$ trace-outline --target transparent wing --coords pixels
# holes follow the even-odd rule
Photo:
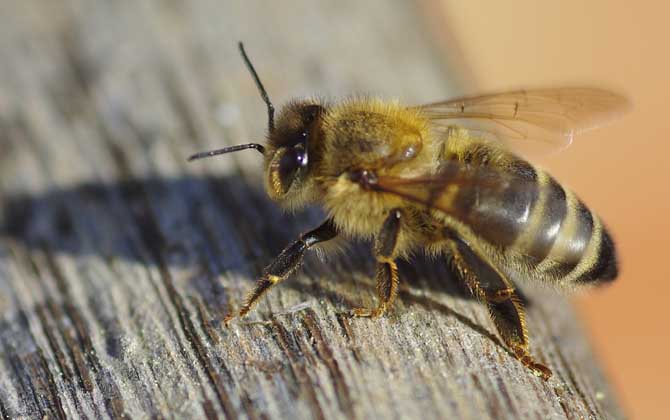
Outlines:
[[[465,216],[474,208],[485,209],[492,214],[503,215],[505,207],[519,205],[523,206],[531,198],[537,196],[540,186],[535,180],[501,169],[491,167],[467,165],[459,161],[450,160],[443,163],[439,171],[435,174],[422,177],[408,178],[385,176],[379,176],[372,188],[377,191],[396,195],[432,209],[440,210],[450,214]]]
[[[375,184],[372,188],[381,193],[391,194],[424,206],[429,209],[438,211],[463,223],[479,236],[495,246],[503,247],[514,242],[520,233],[525,231],[532,222],[531,212],[540,194],[540,185],[532,178],[526,177],[520,173],[515,173],[490,167],[474,166],[457,161],[446,161],[438,173],[430,176],[410,179],[382,176],[375,180]]]
[[[608,91],[594,88],[558,88],[554,89],[522,90],[486,95],[460,98],[413,107],[420,110],[431,122],[436,129],[448,130],[454,127],[465,128],[483,136],[492,137],[507,143],[514,148],[523,147],[523,143],[535,143],[542,146],[547,150],[563,149],[572,143],[574,135],[583,131],[603,125],[624,112],[630,107],[629,102],[623,97]]]

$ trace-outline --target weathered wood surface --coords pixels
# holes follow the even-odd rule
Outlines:
[[[224,330],[221,320],[231,304],[238,303],[260,270],[291,238],[319,221],[319,210],[284,216],[260,191],[260,159],[252,152],[187,165],[184,158],[194,151],[263,137],[265,110],[235,48],[236,40],[246,40],[249,52],[277,104],[294,95],[378,92],[410,102],[437,100],[455,92],[451,69],[423,24],[425,9],[400,1],[275,2],[175,1],[40,1],[2,2],[0,6],[0,196],[3,227],[0,239],[0,415],[4,418],[234,417],[259,418],[528,418],[546,419],[617,418],[622,416],[567,301],[542,291],[529,295],[529,322],[534,353],[556,372],[548,384],[532,376],[501,347],[485,309],[468,298],[441,264],[422,261],[402,266],[402,292],[394,314],[381,320],[351,319],[342,314],[352,306],[373,304],[372,261],[364,243],[324,263],[310,258],[302,274],[271,293],[248,319]]]

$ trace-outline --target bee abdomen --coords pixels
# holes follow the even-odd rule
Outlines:
[[[473,170],[455,165],[450,176],[458,182],[446,183],[427,200],[464,224],[480,239],[486,242],[503,255],[502,264],[512,271],[519,270],[520,275],[527,275],[540,281],[566,286],[612,280],[617,276],[616,254],[613,241],[601,222],[574,193],[565,189],[547,173],[519,159],[504,155],[507,170],[499,173],[493,182],[487,170]]]
[[[564,194],[559,194],[547,192],[544,196],[548,197],[537,210],[539,214],[538,219],[543,221],[530,226],[527,234],[534,239],[530,247],[525,250],[535,271],[542,277],[551,279],[558,284],[567,286],[571,285],[588,284],[613,280],[618,275],[616,252],[612,238],[598,217],[593,214],[572,192],[564,190],[549,177],[549,182],[544,185],[555,192],[559,187]]]
[[[618,265],[615,247],[613,240],[605,227],[602,227],[599,247],[595,257],[587,261],[588,265],[586,270],[578,276],[573,279],[576,284],[584,284],[610,282],[614,280],[618,274]]]
[[[538,175],[537,179],[539,192],[538,202],[523,229],[514,243],[514,248],[529,256],[538,263],[544,260],[552,250],[568,213],[568,208],[565,191],[562,186],[546,173],[538,170]]]

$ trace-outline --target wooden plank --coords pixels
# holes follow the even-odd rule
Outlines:
[[[264,137],[265,110],[235,49],[237,40],[243,40],[275,102],[316,92],[329,96],[365,91],[413,103],[440,99],[456,92],[453,71],[425,28],[423,10],[407,2],[363,1],[222,2],[217,0],[181,2],[29,1],[0,4],[0,207],[3,225],[0,241],[0,415],[4,418],[198,417],[217,418],[619,418],[623,416],[567,301],[548,292],[529,291],[529,322],[534,353],[556,372],[548,384],[533,377],[502,348],[484,308],[468,297],[441,263],[421,260],[402,266],[401,298],[393,314],[380,320],[352,319],[342,314],[353,306],[373,304],[372,263],[366,244],[354,244],[347,253],[324,262],[310,258],[301,274],[266,297],[249,319],[223,329],[222,320],[230,305],[238,303],[258,273],[285,244],[321,219],[317,208],[294,215],[282,214],[261,192],[259,156],[251,152],[187,165],[184,158],[195,151]]]

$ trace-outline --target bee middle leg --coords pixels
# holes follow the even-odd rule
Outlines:
[[[524,309],[517,293],[508,280],[496,269],[481,258],[462,240],[454,237],[449,244],[454,266],[459,275],[476,298],[487,305],[491,317],[501,337],[512,353],[521,363],[542,379],[547,380],[552,376],[552,371],[545,366],[535,361],[529,352],[529,342]]]
[[[376,272],[375,276],[376,280],[376,289],[379,302],[377,308],[356,308],[352,310],[352,315],[359,317],[376,317],[384,314],[392,305],[397,295],[399,279],[397,266],[395,260],[398,255],[398,236],[400,231],[402,214],[399,209],[393,209],[387,217],[380,231],[375,240],[374,247],[374,253],[377,260]]]
[[[304,255],[309,248],[317,244],[334,238],[337,234],[333,221],[328,219],[318,227],[304,234],[297,240],[292,243],[283,250],[263,271],[262,276],[258,279],[254,288],[247,296],[242,307],[240,309],[237,314],[231,313],[224,318],[224,324],[227,325],[231,320],[237,316],[241,317],[247,314],[253,306],[268,289],[286,279],[297,270],[303,260]]]

